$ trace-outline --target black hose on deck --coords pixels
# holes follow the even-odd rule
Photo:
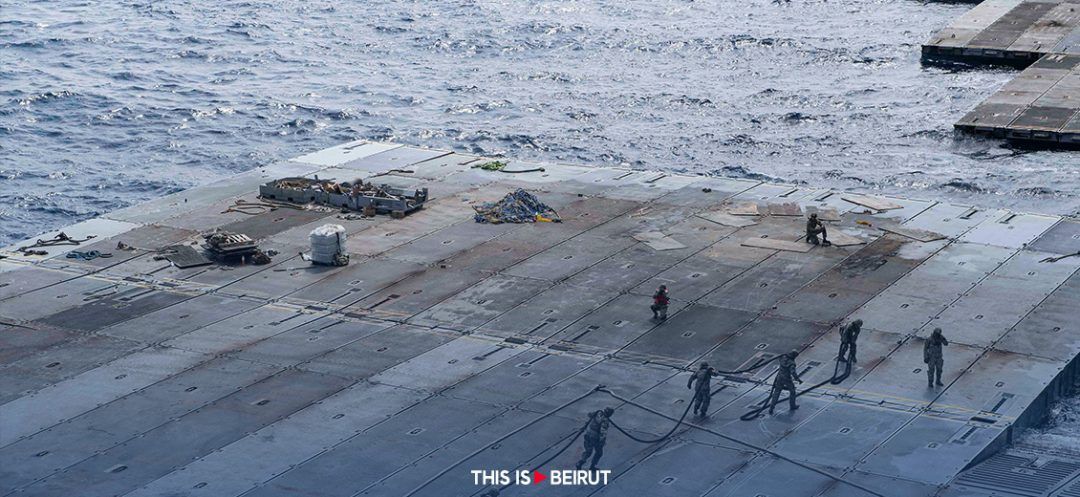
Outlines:
[[[828,384],[838,385],[850,376],[852,366],[850,362],[842,359],[838,356],[835,363],[833,376],[829,379],[800,391],[796,393],[796,397],[806,394]],[[770,392],[769,398],[765,399],[758,407],[753,409],[739,418],[744,421],[751,421],[762,415],[760,414],[769,408],[772,393]],[[841,361],[845,364],[844,372],[838,375]],[[778,404],[788,400],[790,396],[777,399]]]

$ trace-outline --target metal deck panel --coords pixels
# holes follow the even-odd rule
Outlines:
[[[857,342],[857,359],[850,372],[848,378],[838,385],[824,385],[821,391],[845,393],[867,374],[883,363],[894,350],[903,343],[904,336],[870,329],[864,325]],[[833,326],[812,343],[800,353],[799,360],[808,364],[812,361],[822,365],[802,374],[805,383],[815,384],[832,378],[834,372],[843,371],[844,363],[837,365],[835,361],[840,347],[840,326]],[[778,354],[782,349],[771,351]]]
[[[452,153],[447,151],[423,149],[409,146],[402,146],[393,148],[385,151],[350,160],[336,165],[345,168],[376,173],[388,171],[394,169],[407,169],[414,164],[438,158]]]
[[[907,479],[888,477],[856,471],[851,471],[844,474],[845,480],[857,483],[863,486],[892,497],[926,497],[937,495],[938,488],[934,486],[913,482]],[[862,497],[868,494],[864,491],[851,486],[839,483],[835,483],[818,497]]]
[[[631,290],[634,293],[641,295],[650,295],[661,285],[665,285],[672,289],[678,289],[676,294],[669,294],[671,299],[689,302],[697,300],[741,274],[746,268],[730,265],[717,263],[706,256],[698,254],[693,256],[650,278]]]
[[[916,480],[933,486],[944,485],[964,468],[966,462],[974,459],[986,446],[1003,433],[1001,428],[987,426],[977,422],[962,422],[921,415],[902,428],[893,436],[878,447],[856,467],[860,470],[879,475]]]
[[[171,306],[192,298],[193,296],[140,288],[130,288],[86,304],[68,309],[41,319],[43,323],[54,326],[83,331],[94,331]]]
[[[32,327],[20,325],[16,326],[0,325],[0,368],[24,358],[40,353],[56,345],[70,341],[76,338],[78,334],[67,331],[45,326],[36,325]]]
[[[704,497],[743,497],[752,496],[777,497],[788,496],[793,489],[797,489],[800,495],[814,495],[829,488],[833,480],[788,462],[768,456],[759,456],[751,460],[750,464],[731,475],[717,487],[704,495]],[[834,474],[838,474],[834,468],[830,471]]]
[[[209,359],[206,355],[171,348],[150,348],[121,358],[0,406],[0,419],[4,419],[4,429],[0,434],[0,447],[4,446],[111,401],[129,394]]]
[[[349,496],[447,443],[465,434],[500,413],[501,409],[465,401],[441,397],[433,397],[408,409],[405,416],[399,414],[295,467],[245,495],[252,496],[293,495],[296,488],[304,488],[310,495],[327,496]]]
[[[946,332],[951,341],[976,346],[987,346],[996,341],[1033,309],[1052,291],[1054,287],[1049,288],[1037,281],[990,276],[961,298],[920,330],[920,336],[928,336],[934,327],[940,327]]]
[[[446,389],[441,394],[457,398],[507,407],[513,406],[596,363],[599,359],[561,355],[555,355],[539,351],[526,351],[503,362],[483,372]]]
[[[703,303],[725,307],[759,312],[770,308],[783,298],[791,294],[817,277],[831,266],[831,261],[819,261],[803,263],[781,258],[772,258],[750,269],[702,298]]]
[[[604,293],[618,293],[625,292],[667,269],[669,266],[659,261],[651,262],[646,257],[641,260],[633,260],[621,255],[617,255],[600,262],[567,279],[565,283]],[[645,249],[649,252],[653,249]]]
[[[453,153],[439,157],[411,165],[408,169],[412,173],[392,173],[402,175],[409,178],[419,178],[431,180],[440,180],[450,175],[468,170],[475,165],[483,162],[481,158],[475,156],[456,153]]]
[[[482,325],[551,287],[550,283],[545,281],[504,275],[494,275],[460,292],[452,298],[439,303],[409,320],[411,324],[434,326],[441,326],[459,330],[472,330]]]
[[[393,323],[379,322],[344,321],[328,317],[312,321],[247,347],[232,355],[260,363],[284,367],[294,366],[385,329]]]
[[[73,225],[67,226],[62,230],[50,231],[0,249],[3,254],[16,260],[38,261],[63,255],[72,250],[82,250],[86,246],[100,239],[106,238],[126,232],[138,227],[139,224],[103,218],[94,218]],[[74,239],[82,239],[93,236],[90,240],[77,244],[34,247],[34,250],[44,250],[48,255],[24,255],[17,249],[33,245],[38,240],[51,240],[62,232]]]
[[[968,291],[1015,254],[1015,250],[962,243],[952,243],[937,252],[890,287],[887,291],[910,296],[932,299],[942,303],[950,303]]]
[[[1057,107],[1033,106],[1024,110],[1007,128],[1012,129],[1047,131],[1055,132],[1062,129],[1076,113],[1076,109]]]
[[[336,375],[357,380],[365,379],[412,358],[418,356],[455,339],[456,335],[435,333],[408,325],[398,325],[357,340],[323,355],[303,363],[298,367],[302,369]]]
[[[834,468],[845,468],[853,465],[914,418],[915,414],[875,408],[833,403],[775,444],[773,448],[789,457],[807,462]]]
[[[110,449],[23,490],[22,495],[68,495],[99,496],[124,494],[169,473],[173,470],[294,412],[347,386],[346,380],[330,376],[293,370],[284,372],[248,387],[174,421],[161,426],[126,444]],[[99,474],[108,474],[108,478],[100,478]]]
[[[254,343],[284,332],[318,318],[316,315],[302,314],[295,310],[271,305],[265,305],[184,334],[164,342],[166,346],[213,354],[219,354],[244,348]]]
[[[234,299],[212,294],[199,296],[130,320],[119,323],[99,331],[102,334],[141,342],[147,344],[154,344],[204,327],[255,308],[258,304],[248,301]]]
[[[1050,252],[1061,255],[1068,254],[1072,254],[1080,251],[1080,222],[1067,220],[1062,220],[1046,231],[1026,247],[1032,250],[1046,252]]]
[[[62,381],[138,350],[143,347],[135,342],[108,337],[90,336],[82,336],[36,352],[0,368],[0,403],[7,402]]]
[[[0,315],[12,322],[36,320],[125,290],[131,287],[89,277],[81,277],[67,281],[62,285],[49,286],[19,295],[0,302]]]
[[[656,199],[655,203],[689,206],[705,209],[717,206],[730,197],[756,186],[756,182],[727,178],[711,178],[705,177]]]
[[[51,270],[32,266],[21,266],[12,270],[0,272],[0,308],[6,304],[1,301],[68,280],[79,276],[68,272]]]
[[[950,411],[956,406],[970,408],[983,415],[1002,416],[1009,422],[1022,414],[1063,367],[1058,362],[1012,353],[990,350],[944,391],[941,397],[934,402],[934,408]]]
[[[705,354],[709,350],[735,333],[754,319],[756,315],[745,311],[733,310],[699,304],[688,307],[636,340],[624,349],[625,353],[647,356],[657,356],[677,364],[686,363]]]
[[[831,328],[830,326],[806,321],[799,321],[778,317],[766,316],[758,319],[713,350],[703,359],[713,366],[722,370],[736,370],[750,365],[762,354],[769,354],[769,357],[786,353],[792,350],[801,350]],[[772,365],[756,372],[755,376],[764,378],[776,369]],[[825,363],[832,372],[832,361]]]
[[[424,394],[404,389],[383,385],[360,383],[322,400],[290,416],[246,436],[130,493],[128,497],[147,497],[165,495],[196,497],[200,496],[217,497],[239,495],[283,473],[335,445],[423,400]]]
[[[233,359],[223,358],[209,361],[190,370],[149,386],[137,392],[89,411],[66,422],[19,441],[0,450],[0,489],[6,491],[25,486],[127,441],[229,394],[247,385],[263,379],[277,372],[276,368],[265,367]]]
[[[489,369],[514,356],[521,353],[523,349],[510,347],[500,344],[469,337],[462,337],[431,350],[373,376],[369,381],[428,391],[434,393]]]
[[[632,398],[666,380],[674,374],[669,368],[652,365],[635,364],[615,359],[605,359],[520,404],[519,409],[540,413],[549,411],[593,389],[598,385],[602,384],[628,398]],[[593,395],[560,411],[557,416],[564,419],[573,419],[575,424],[586,417],[588,413],[607,406],[617,406],[618,402],[606,395]]]
[[[444,269],[436,266],[421,274],[410,277],[383,289],[349,306],[349,312],[368,313],[377,317],[398,320],[406,319],[430,308],[435,305],[484,280],[488,276],[482,272],[463,269],[449,268]]]
[[[1080,352],[1080,323],[1076,318],[1077,303],[1073,302],[1063,302],[1051,296],[1021,321],[994,345],[995,349],[1047,358],[1065,363],[1076,357]]]
[[[632,342],[652,329],[664,325],[653,319],[649,307],[652,301],[647,297],[627,294],[623,294],[612,300],[553,336],[548,342],[553,343],[557,341],[566,346],[579,346],[596,347],[608,351],[618,350]],[[673,301],[669,305],[668,315],[670,320],[687,304]]]
[[[408,243],[396,248],[388,255],[394,259],[425,264],[432,264],[473,248],[483,243],[515,230],[525,228],[519,225],[507,224],[495,225],[480,223],[469,220],[439,230],[421,237]]]
[[[959,377],[964,374],[965,370],[982,354],[983,350],[952,343],[944,350],[944,364],[942,380],[946,387],[927,388],[926,365],[923,361],[924,339],[914,338],[909,340],[895,350],[874,369],[850,387],[848,394],[862,401],[904,409],[914,410],[927,405],[932,402]]]
[[[690,495],[702,495],[725,479],[727,475],[740,468],[750,454],[691,442],[673,442],[645,457],[638,463],[595,494],[599,496],[612,496],[635,495],[682,497]]]
[[[963,126],[981,128],[995,128],[1008,126],[1027,107],[1023,105],[994,103],[981,103],[956,122],[956,126]],[[1030,86],[1019,86],[1012,88],[1005,89],[1001,91],[1045,91],[1030,88]]]
[[[333,304],[348,305],[406,278],[422,273],[427,267],[421,264],[399,261],[394,259],[374,258],[355,262],[321,280],[316,284],[303,287],[287,295],[287,300],[321,304]]]
[[[368,142],[364,140],[357,140],[300,156],[290,160],[325,167],[337,166],[353,160],[361,159],[365,157],[397,148],[403,146],[399,144],[374,142]]]
[[[632,239],[625,239],[621,242],[614,242],[596,237],[590,234],[586,234],[571,239],[561,244],[546,250],[510,268],[504,273],[520,277],[543,279],[550,281],[560,281],[599,262],[637,242]]]
[[[532,341],[542,340],[557,333],[606,303],[615,298],[618,294],[596,292],[588,288],[573,287],[564,283],[553,286],[480,327],[478,331],[484,334],[502,337],[516,336],[521,339]]]
[[[224,294],[242,297],[252,297],[258,299],[274,300],[293,293],[302,288],[314,285],[318,286],[321,281],[345,270],[345,266],[331,266],[315,264],[296,257],[288,260],[269,268],[258,270],[254,273],[237,281],[225,285],[218,291]]]

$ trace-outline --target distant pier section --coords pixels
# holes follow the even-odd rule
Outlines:
[[[1025,69],[1017,77],[958,121],[954,127],[970,133],[1057,148],[1080,148],[1080,2],[1053,0],[986,0],[945,28],[935,33],[922,48],[923,62],[1003,65]]]

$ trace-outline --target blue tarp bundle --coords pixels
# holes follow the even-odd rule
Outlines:
[[[474,218],[476,222],[497,224],[502,223],[524,223],[535,222],[538,215],[557,221],[558,217],[554,210],[542,202],[536,197],[523,189],[519,189],[507,195],[498,202],[487,202],[473,208],[477,212]]]

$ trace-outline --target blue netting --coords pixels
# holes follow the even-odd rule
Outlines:
[[[507,195],[498,202],[487,202],[473,208],[477,211],[474,220],[481,223],[522,223],[535,222],[537,214],[557,221],[558,217],[554,210],[542,202],[535,196],[522,189],[518,190]]]

